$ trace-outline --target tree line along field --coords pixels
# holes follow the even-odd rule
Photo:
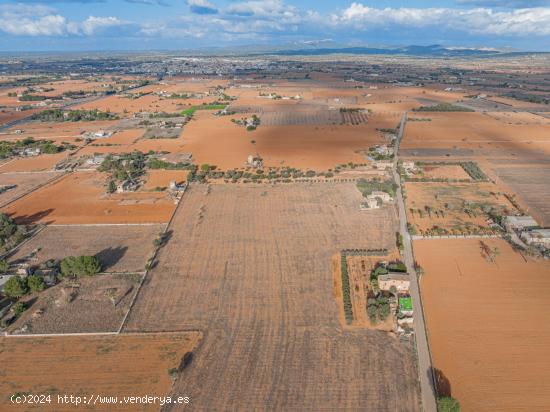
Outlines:
[[[87,336],[30,337],[0,337],[0,361],[2,365],[0,384],[0,409],[20,411],[29,410],[70,411],[88,409],[102,411],[113,411],[113,404],[78,405],[57,403],[57,395],[90,396],[94,395],[119,397],[128,396],[166,396],[172,385],[185,368],[184,358],[196,348],[202,337],[202,333],[190,331],[181,333],[105,335]],[[52,401],[51,405],[13,405],[9,400],[12,395],[29,393],[51,395]],[[132,411],[139,410],[156,411],[160,410],[160,405],[132,405],[120,403],[116,405],[116,410]]]
[[[547,352],[550,342],[550,325],[546,320],[546,310],[550,285],[550,262],[527,258],[516,252],[503,239],[484,239],[483,241],[493,252],[492,262],[483,251],[479,239],[458,239],[430,240],[414,240],[415,257],[425,273],[420,281],[433,364],[436,369],[442,395],[451,395],[459,400],[462,411],[541,411],[547,409],[550,393],[550,359]]]
[[[418,410],[418,390],[411,346],[389,335],[367,330],[343,330],[339,321],[339,311],[333,289],[331,257],[343,248],[394,246],[396,218],[394,209],[381,209],[367,215],[359,210],[361,195],[352,184],[327,184],[291,184],[273,187],[258,185],[237,186],[233,185],[192,186],[181,202],[169,229],[174,231],[172,239],[159,251],[157,265],[148,273],[123,330],[138,332],[191,329],[204,331],[205,338],[191,365],[175,386],[174,393],[186,393],[193,398],[192,410],[240,409],[305,410]]]

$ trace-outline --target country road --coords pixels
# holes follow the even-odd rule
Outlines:
[[[433,378],[431,357],[427,335],[419,283],[417,274],[415,269],[411,238],[408,232],[404,201],[402,192],[400,175],[397,170],[399,148],[403,135],[408,114],[405,112],[402,117],[398,134],[395,146],[395,153],[393,169],[393,174],[394,180],[399,186],[397,193],[397,200],[400,224],[400,232],[403,237],[404,250],[403,252],[404,262],[411,279],[410,294],[412,298],[414,314],[414,325],[418,363],[418,369],[421,391],[422,409],[426,412],[437,412],[436,399],[436,395]]]

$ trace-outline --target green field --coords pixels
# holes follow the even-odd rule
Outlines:
[[[181,112],[182,116],[193,116],[194,113],[198,110],[223,110],[226,106],[227,105],[217,104],[213,104],[209,105],[203,105],[193,106]]]

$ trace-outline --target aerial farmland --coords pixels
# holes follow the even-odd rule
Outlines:
[[[92,72],[75,71],[82,65],[72,60],[53,65],[64,74],[24,77],[14,74],[0,77],[0,291],[1,363],[6,366],[0,390],[0,409],[16,396],[65,394],[186,398],[181,404],[124,406],[119,410],[435,411],[448,401],[465,411],[543,408],[545,400],[534,395],[550,381],[542,349],[550,344],[541,319],[549,253],[547,173],[550,126],[546,103],[533,104],[509,96],[507,89],[494,87],[493,63],[480,60],[475,73],[488,81],[452,83],[443,60],[400,59],[303,56],[235,59],[228,67],[225,59],[164,56],[161,64],[149,56],[121,57],[113,71],[103,68],[113,63],[98,57]],[[503,58],[499,80],[530,77]],[[447,63],[471,77],[469,61],[457,59]],[[112,410],[104,405],[86,405],[89,410]],[[524,366],[503,365],[510,357]],[[498,346],[503,341],[514,342],[513,349]],[[50,410],[71,410],[64,403]],[[471,349],[472,338],[481,344]]]

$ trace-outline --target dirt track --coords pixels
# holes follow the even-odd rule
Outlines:
[[[193,186],[183,199],[171,227],[174,231],[173,238],[160,252],[158,266],[150,272],[128,320],[126,331],[197,329],[204,331],[205,339],[191,366],[176,385],[176,391],[190,395],[195,410],[338,410],[418,411],[418,392],[411,347],[386,334],[367,330],[343,331],[338,320],[338,307],[334,297],[330,258],[339,249],[355,247],[393,247],[396,214],[391,208],[366,214],[359,210],[360,194],[352,184],[292,184],[278,187],[258,186]]]

